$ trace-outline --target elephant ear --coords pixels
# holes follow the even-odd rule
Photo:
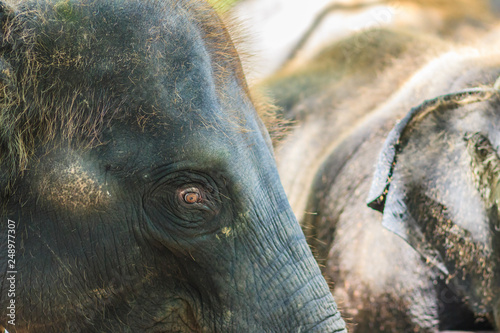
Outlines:
[[[400,144],[400,139],[409,123],[414,118],[415,109],[412,109],[393,129],[388,135],[378,159],[367,202],[368,206],[373,209],[383,213],[387,196],[391,182],[391,178],[394,166],[396,165],[397,156]]]
[[[406,204],[409,191],[406,184],[393,174],[398,166],[397,160],[409,137],[408,133],[413,122],[424,117],[428,114],[443,106],[454,107],[487,99],[497,92],[493,89],[483,88],[473,88],[427,100],[410,111],[393,129],[389,134],[380,153],[367,202],[369,207],[383,213],[383,226],[401,237],[413,247],[430,263],[434,265],[444,273],[449,274],[438,251],[429,246],[421,229],[418,222],[412,217]]]
[[[411,109],[409,113],[399,122],[395,126],[389,134],[385,142],[377,162],[375,171],[368,197],[367,203],[369,207],[383,213],[387,196],[391,183],[391,179],[394,168],[397,163],[397,157],[401,150],[403,138],[412,121],[418,118],[420,119],[444,105],[449,107],[467,104],[484,100],[499,92],[497,90],[486,88],[473,88],[460,91],[455,93],[439,96],[433,99],[427,100],[418,106]]]
[[[446,267],[443,259],[439,252],[429,244],[432,244],[426,237],[419,222],[412,215],[407,205],[409,194],[412,192],[402,180],[395,176],[390,190],[385,196],[385,204],[382,225],[387,229],[394,233],[403,239],[419,253],[426,260],[428,264],[432,265],[448,276],[449,272]]]

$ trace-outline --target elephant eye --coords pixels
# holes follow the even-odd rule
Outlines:
[[[180,171],[182,172],[174,172],[163,178],[152,183],[151,188],[143,199],[145,212],[152,218],[161,217],[160,223],[165,224],[172,223],[175,225],[192,229],[212,221],[222,210],[223,204],[217,183],[210,176],[199,173]]]
[[[479,133],[475,133],[475,134],[466,136],[466,140],[471,147],[473,152],[476,157],[480,159],[482,163],[487,163],[492,161],[490,157],[497,156],[496,151],[493,147],[490,141],[486,137]]]
[[[179,197],[183,203],[190,205],[203,202],[203,200],[202,193],[200,189],[196,187],[190,187],[188,188],[180,189],[178,193]]]

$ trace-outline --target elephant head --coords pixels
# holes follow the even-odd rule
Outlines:
[[[383,225],[407,241],[431,264],[437,267],[450,283],[453,289],[464,297],[472,310],[478,314],[493,315],[496,325],[500,328],[500,264],[500,222],[499,218],[500,196],[500,159],[499,155],[500,137],[500,97],[496,84],[494,88],[470,88],[431,99],[412,109],[409,114],[396,125],[386,140],[377,165],[368,202],[369,206],[383,213]],[[469,86],[474,82],[492,84],[499,73],[498,68],[478,68],[473,76],[467,78]]]
[[[0,324],[10,332],[345,332],[344,323],[288,203],[278,177],[269,138],[255,110],[234,47],[223,24],[205,1],[173,0],[102,0],[23,1],[16,7],[1,3],[0,181],[1,185],[0,308],[5,309],[14,301],[14,322],[2,314]]]

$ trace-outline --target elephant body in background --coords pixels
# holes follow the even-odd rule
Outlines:
[[[368,200],[369,206],[383,213],[383,225],[409,243],[426,261],[439,269],[440,275],[446,278],[448,286],[464,298],[469,308],[476,314],[486,316],[500,329],[500,217],[499,207],[500,159],[498,152],[500,145],[500,117],[498,113],[500,106],[500,64],[497,53],[475,54],[463,59],[450,59],[450,71],[462,71],[458,79],[453,72],[441,83],[450,85],[444,91],[434,87],[437,97],[432,98],[424,94],[426,101],[412,109],[390,133],[380,154]],[[400,95],[408,94],[414,88],[410,87]],[[442,62],[449,60],[444,56]]]
[[[335,303],[284,194],[274,162],[271,141],[253,105],[238,58],[224,25],[205,1],[148,1],[141,0],[65,1],[47,0],[0,4],[0,219],[0,309],[0,326],[11,333],[98,332],[346,332]],[[15,307],[13,320],[3,314],[14,300]]]
[[[451,46],[437,42],[433,43],[426,37],[399,31],[373,30],[347,39],[333,46],[329,50],[359,49],[363,57],[350,53],[330,53],[331,62],[312,62],[308,65],[279,73],[276,79],[268,80],[266,87],[284,109],[283,117],[296,123],[276,145],[278,167],[286,191],[326,277],[332,280],[332,290],[346,318],[352,323],[350,332],[433,332],[450,329],[470,330],[491,328],[488,319],[494,322],[498,306],[494,300],[498,300],[497,243],[496,239],[494,199],[481,199],[481,195],[491,197],[495,192],[495,168],[486,161],[495,161],[493,151],[498,147],[494,100],[467,106],[457,112],[446,109],[417,122],[418,132],[411,129],[406,134],[414,143],[403,150],[392,173],[380,176],[391,180],[383,218],[381,214],[367,207],[366,202],[379,154],[390,131],[412,108],[427,99],[471,87],[493,85],[500,72],[499,55],[468,50],[450,50]],[[425,239],[442,254],[441,266],[423,255],[381,224],[383,219],[395,230],[411,233],[417,228],[399,228],[396,221],[409,215],[407,211],[401,212],[398,202],[406,202],[414,221],[434,226],[424,230]],[[469,152],[484,144],[484,139],[471,139],[479,132],[492,143],[480,163]],[[327,79],[321,81],[307,72],[317,68]],[[459,207],[466,202],[469,210],[466,214]],[[452,219],[463,216],[456,227]],[[458,285],[454,282],[463,277],[466,282]],[[459,260],[461,252],[469,259]],[[453,177],[459,174],[461,178],[454,183]]]

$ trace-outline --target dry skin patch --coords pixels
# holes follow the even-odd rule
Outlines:
[[[73,211],[82,210],[86,210],[90,208],[98,208],[106,204],[109,197],[109,192],[105,191],[102,185],[95,176],[91,173],[85,170],[79,162],[74,162],[62,168],[55,168],[48,176],[44,178],[40,184],[40,193],[42,198],[55,205],[60,206]]]

